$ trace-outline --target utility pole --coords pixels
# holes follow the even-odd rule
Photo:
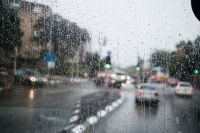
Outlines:
[[[14,67],[13,65],[14,69],[13,67],[14,73],[15,74],[16,73],[17,61],[17,54],[18,50],[16,45],[15,47],[15,51],[14,60]]]

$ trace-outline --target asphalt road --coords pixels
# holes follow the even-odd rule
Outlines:
[[[67,125],[68,125],[74,105],[74,104],[84,96],[97,92],[102,91],[102,88],[96,88],[92,82],[86,81],[82,81],[80,82],[76,82],[64,84],[60,84],[53,86],[47,86],[36,88],[37,87],[32,87],[16,86],[12,91],[4,92],[0,92],[0,132],[3,133],[42,133],[46,132],[47,133],[53,133],[58,132],[62,129]]]
[[[65,84],[60,84],[53,86],[46,86],[37,88],[33,87],[28,87],[30,88],[16,86],[14,90],[7,92],[0,92],[0,133],[53,133],[62,131],[62,129],[70,124],[70,120],[74,114],[72,113],[78,110],[74,108],[78,100],[80,104],[79,116],[82,118],[75,122],[77,124],[84,122],[91,115],[97,114],[98,110],[104,109],[106,105],[121,97],[125,99],[123,104],[115,110],[99,120],[97,124],[91,126],[87,132],[104,133],[157,133],[198,133],[200,132],[200,120],[196,117],[192,107],[192,98],[188,97],[181,97],[174,95],[174,88],[167,87],[163,84],[154,84],[160,93],[160,103],[156,106],[147,104],[143,105],[135,104],[135,99],[134,88],[131,86],[124,86],[123,90],[112,89],[108,89],[102,86],[96,87],[93,82],[84,80]]]
[[[165,86],[164,84],[154,84],[160,92],[160,103],[156,106],[147,104],[143,105],[135,104],[135,98],[134,89],[126,88],[121,91],[122,96],[126,98],[126,102],[116,111],[109,115],[105,119],[101,121],[90,130],[90,132],[99,133],[200,133],[200,121],[193,110],[192,105],[192,97],[181,97],[174,94],[174,88]]]

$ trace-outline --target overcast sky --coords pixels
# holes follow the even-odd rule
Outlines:
[[[58,13],[65,18],[77,23],[81,27],[87,28],[92,36],[92,40],[91,45],[93,50],[100,51],[100,47],[98,41],[100,35],[101,41],[105,35],[107,38],[107,46],[103,46],[101,49],[102,51],[101,55],[105,56],[107,51],[111,51],[113,58],[114,62],[122,67],[135,64],[137,61],[137,56],[139,55],[143,58],[148,59],[153,50],[158,49],[165,49],[172,50],[175,48],[175,44],[181,40],[192,40],[199,34],[200,36],[200,24],[193,14],[191,7],[190,0],[97,0],[29,0],[49,5],[52,9],[54,13]]]

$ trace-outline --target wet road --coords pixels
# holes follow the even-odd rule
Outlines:
[[[0,132],[3,133],[44,133],[44,132],[53,133],[57,132],[64,128],[67,124],[68,125],[71,114],[71,111],[76,101],[82,99],[80,98],[84,96],[92,93],[101,91],[101,88],[96,88],[92,82],[84,81],[80,81],[82,82],[77,82],[65,84],[61,84],[50,87],[51,86],[45,86],[40,88],[28,87],[30,88],[20,87],[16,87],[13,91],[7,92],[1,92],[0,95]]]
[[[149,105],[147,104],[143,105],[135,104],[135,99],[134,90],[129,89],[125,89],[120,93],[126,98],[126,102],[117,110],[111,114],[106,118],[93,127],[90,132],[101,133],[130,133],[200,133],[200,121],[197,117],[193,110],[192,105],[192,97],[182,97],[174,95],[174,88],[170,87],[166,87],[165,85],[155,85],[159,90],[161,94],[160,97],[160,103],[156,106]]]
[[[104,87],[96,87],[93,82],[85,80],[82,81],[64,84],[59,84],[55,86],[46,86],[39,88],[29,87],[31,88],[17,87],[11,92],[0,92],[0,133],[45,133],[43,132],[51,133],[59,132],[66,126],[70,125],[70,120],[76,111],[79,112],[79,120],[73,123],[80,123],[85,121],[91,115],[97,114],[98,110],[104,109],[106,105],[122,96],[125,99],[123,104],[112,112],[107,115],[103,118],[99,120],[99,122],[89,128],[88,132],[103,133],[131,133],[135,132],[140,133],[168,133],[166,132],[175,133],[200,133],[200,123],[193,111],[192,98],[188,97],[181,97],[174,95],[174,89],[161,84],[154,84],[160,93],[160,103],[156,106],[146,104],[144,105],[135,104],[135,99],[134,88],[130,86],[129,87],[125,86],[122,90],[119,91],[115,89],[108,89]],[[77,104],[78,100],[80,103],[80,111],[74,108]]]

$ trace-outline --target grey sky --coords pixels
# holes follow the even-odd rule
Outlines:
[[[93,50],[101,51],[98,43],[99,35],[101,39],[106,36],[108,40],[108,45],[103,47],[102,48],[102,56],[104,56],[108,50],[112,51],[113,59],[116,64],[120,64],[122,67],[136,63],[138,54],[143,58],[148,59],[151,52],[155,49],[166,49],[173,50],[176,43],[183,39],[186,40],[190,39],[192,40],[199,34],[200,28],[200,24],[197,20],[193,14],[190,3],[190,0],[97,0],[30,0],[31,1],[35,1],[41,3],[48,4],[52,8],[54,13],[57,13],[66,18],[77,23],[79,26],[87,28],[92,35],[92,43],[91,43]]]

